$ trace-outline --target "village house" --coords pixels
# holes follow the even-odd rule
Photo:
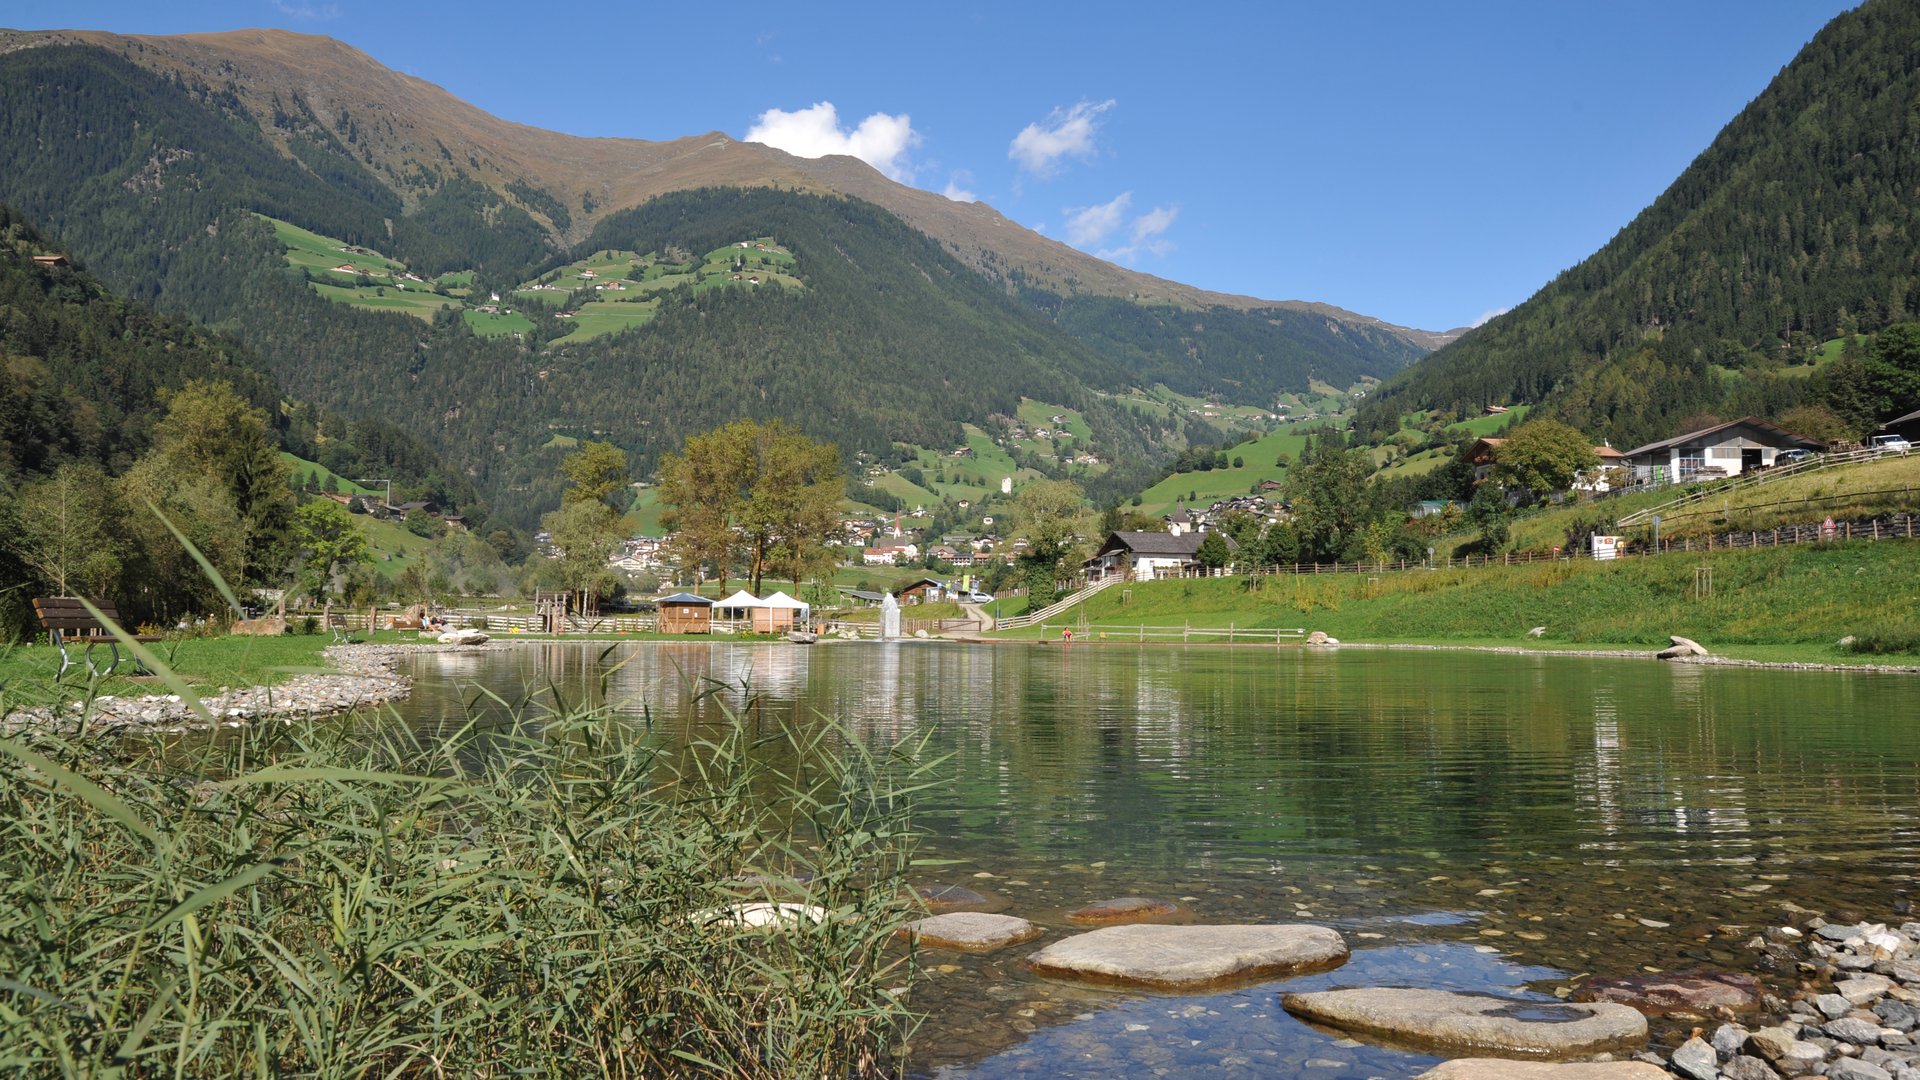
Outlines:
[[[864,549],[862,553],[862,560],[865,565],[873,566],[880,565],[891,566],[909,564],[920,556],[919,548],[912,543],[902,545],[878,545]]]
[[[892,593],[900,604],[907,605],[935,602],[944,598],[946,590],[942,583],[929,578],[923,578],[897,586]]]
[[[1083,566],[1089,581],[1098,581],[1116,575],[1131,581],[1150,581],[1160,577],[1178,574],[1197,565],[1196,556],[1205,535],[1197,532],[1174,533],[1115,531]],[[1230,551],[1238,549],[1231,537],[1221,534]]]
[[[1825,443],[1783,429],[1756,417],[1748,416],[1638,447],[1625,453],[1623,462],[1635,485],[1681,483],[1737,475],[1754,469],[1771,467],[1780,452],[1795,449],[1813,451],[1824,450]]]

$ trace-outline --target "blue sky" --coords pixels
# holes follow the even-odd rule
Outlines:
[[[1181,5],[1095,4],[399,4],[352,0],[223,0],[186,4],[9,0],[0,22],[14,28],[84,27],[131,33],[178,33],[269,26],[334,36],[507,119],[582,135],[664,139],[716,130],[805,153],[856,152],[903,182],[989,202],[1018,222],[1140,270],[1223,292],[1323,301],[1407,325],[1438,330],[1475,322],[1515,304],[1598,247],[1658,195],[1829,18],[1852,5],[1836,0],[1608,0],[1604,3],[1370,2]]]

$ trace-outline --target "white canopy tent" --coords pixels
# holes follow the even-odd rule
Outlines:
[[[721,611],[734,611],[736,615],[739,611],[766,606],[764,602],[744,589],[742,589],[724,599],[716,602],[715,609]]]
[[[758,610],[752,612],[753,628],[759,632],[781,632],[793,630],[796,617],[802,620],[809,618],[810,605],[796,599],[781,591],[760,601]]]

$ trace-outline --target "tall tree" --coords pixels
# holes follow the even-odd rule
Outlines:
[[[17,530],[12,544],[28,567],[39,573],[59,596],[100,596],[121,570],[120,512],[111,482],[97,467],[73,462],[60,467],[49,479],[23,487],[19,498]]]
[[[155,427],[155,449],[181,476],[209,478],[226,489],[241,522],[243,537],[242,580],[261,584],[279,572],[290,530],[294,499],[288,481],[290,470],[273,443],[266,413],[249,405],[228,383],[195,379],[166,397],[168,413]]]
[[[619,545],[623,530],[620,516],[610,507],[598,501],[583,500],[565,503],[560,509],[543,516],[542,525],[551,535],[553,545],[560,551],[559,567],[563,585],[578,597],[577,606],[582,610],[590,608],[614,581],[608,563]]]
[[[1592,440],[1574,428],[1555,420],[1545,419],[1528,422],[1515,430],[1498,445],[1490,478],[1505,489],[1528,492],[1530,498],[1541,498],[1552,492],[1566,489],[1578,473],[1595,468],[1599,462]]]
[[[688,439],[683,454],[667,456],[662,465],[661,498],[668,508],[663,518],[684,558],[697,566],[714,565],[724,589],[734,555],[740,552],[746,561],[751,590],[757,593],[768,570],[784,570],[797,582],[808,570],[822,566],[827,546],[838,530],[838,503],[846,487],[836,446],[817,442],[777,420],[763,424],[747,418]]]
[[[355,565],[372,562],[371,556],[362,527],[341,505],[329,499],[319,499],[299,507],[294,516],[294,534],[300,553],[300,585],[308,594],[323,598],[323,616],[330,614],[331,603],[336,593],[335,577]]]
[[[618,512],[626,509],[622,499],[631,481],[628,457],[625,451],[609,442],[590,441],[561,462],[561,474],[569,484],[563,495],[563,502],[596,501],[605,503]]]
[[[1352,544],[1364,525],[1368,510],[1367,483],[1372,463],[1364,451],[1350,450],[1332,436],[1324,436],[1317,444],[1311,443],[1303,450],[1300,464],[1288,473],[1289,504],[1293,507],[1295,532],[1299,545],[1299,556],[1317,561],[1323,558],[1338,560]]]
[[[1013,509],[1018,535],[1027,540],[1028,546],[1020,561],[1029,592],[1029,610],[1035,609],[1047,603],[1073,549],[1078,521],[1086,509],[1082,489],[1072,481],[1044,480],[1027,483],[1015,497]]]

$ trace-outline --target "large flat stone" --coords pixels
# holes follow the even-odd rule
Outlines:
[[[923,946],[982,953],[990,952],[1039,937],[1043,931],[1029,920],[1013,916],[978,912],[952,912],[919,920],[904,927],[901,932]]]
[[[1053,943],[1028,957],[1035,974],[1113,985],[1188,990],[1336,967],[1346,961],[1349,950],[1337,931],[1309,924],[1175,926],[1154,923],[1102,928]]]
[[[1495,996],[1420,989],[1366,988],[1282,995],[1282,1005],[1295,1016],[1344,1031],[1411,1046],[1432,1047],[1490,1054],[1561,1059],[1643,1047],[1647,1037],[1646,1017],[1629,1006],[1610,1003],[1573,1003],[1530,1001]]]
[[[1559,1063],[1492,1058],[1462,1058],[1447,1061],[1419,1075],[1415,1080],[1672,1080],[1671,1074],[1657,1066],[1640,1061]]]

